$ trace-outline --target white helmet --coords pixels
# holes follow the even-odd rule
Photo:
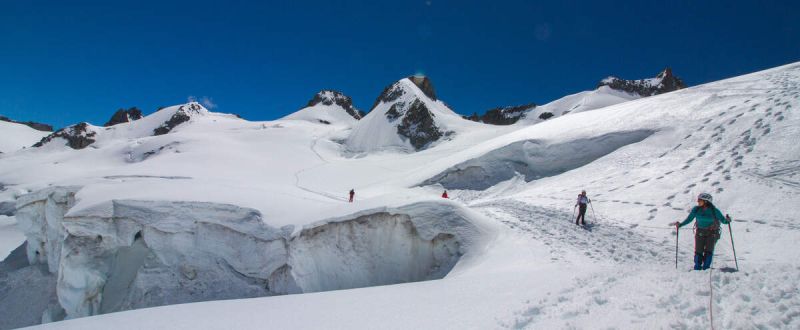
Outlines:
[[[697,199],[706,201],[710,203],[713,202],[713,199],[711,195],[707,193],[702,193],[698,195]]]

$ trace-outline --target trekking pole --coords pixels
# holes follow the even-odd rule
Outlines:
[[[734,258],[737,272],[739,271],[738,262],[736,255],[734,241],[731,227],[730,222],[728,223],[730,238],[731,236],[732,251],[733,249]],[[730,219],[729,216],[728,219]]]
[[[570,219],[570,224],[572,221],[575,217],[575,213],[577,205],[574,207],[573,208],[573,213],[571,218]]]
[[[593,203],[589,202],[590,207],[592,211],[592,214],[594,219],[595,225],[597,222],[597,220],[594,209],[593,208]]]
[[[676,270],[678,267],[678,252],[679,234],[679,226],[680,225],[676,224],[676,247],[675,260],[675,264]]]

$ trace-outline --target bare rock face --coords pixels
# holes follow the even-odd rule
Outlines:
[[[637,94],[643,97],[651,96],[666,93],[687,87],[681,79],[673,75],[671,68],[667,68],[658,74],[656,78],[633,80],[626,80],[611,76],[601,81],[597,87],[608,86],[613,89],[628,92],[626,93]]]
[[[90,128],[89,124],[85,122],[81,122],[81,123],[64,128],[53,133],[45,137],[39,142],[33,145],[33,147],[41,147],[57,138],[61,138],[67,141],[68,146],[74,149],[83,149],[95,142],[96,132]]]
[[[52,132],[54,128],[50,125],[48,125],[31,121],[23,122],[16,121],[4,116],[0,116],[0,121],[4,121],[28,126],[36,130],[48,132]]]
[[[200,104],[195,102],[192,102],[185,105],[180,106],[179,108],[172,117],[160,126],[154,130],[153,135],[155,136],[167,134],[179,125],[190,120],[192,114],[199,114],[206,111]]]
[[[338,91],[330,90],[322,90],[315,95],[308,103],[305,107],[311,107],[320,104],[329,106],[334,104],[344,109],[349,115],[358,120],[364,117],[365,113],[359,110],[353,106],[351,98]]]
[[[510,125],[515,123],[526,116],[524,115],[535,108],[537,104],[531,103],[522,105],[501,107],[488,110],[484,115],[480,116],[476,113],[470,116],[464,117],[465,118],[473,121],[496,125]]]
[[[401,80],[385,88],[381,95],[376,100],[373,110],[382,103],[391,104],[385,115],[388,121],[396,125],[397,134],[408,140],[411,145],[418,151],[426,148],[432,143],[452,133],[444,131],[436,122],[434,114],[419,97],[402,97],[408,95],[418,95],[413,91],[409,90],[410,86]],[[429,78],[420,76],[412,76],[407,79],[413,83],[430,101],[436,101],[435,91]]]
[[[417,150],[421,150],[428,146],[431,142],[436,141],[446,134],[438,128],[434,120],[434,115],[427,108],[423,102],[415,100],[409,107],[404,116],[401,123],[397,127],[398,134],[407,138],[413,147]]]
[[[127,110],[121,109],[117,110],[108,121],[102,126],[107,127],[122,123],[134,121],[143,118],[141,110],[136,107],[132,107]]]
[[[437,100],[436,94],[431,81],[427,76],[414,75],[407,78],[410,80],[421,90],[422,90],[424,94],[434,101]]]

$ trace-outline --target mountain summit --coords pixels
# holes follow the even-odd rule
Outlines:
[[[115,125],[122,123],[129,122],[141,119],[143,116],[141,110],[136,107],[133,107],[127,110],[123,109],[117,110],[107,122],[102,126],[107,127]]]
[[[347,144],[350,150],[360,152],[371,151],[389,148],[418,151],[425,149],[442,138],[455,133],[447,128],[452,122],[465,121],[445,104],[437,99],[431,80],[426,76],[415,75],[400,80],[386,87],[376,100],[370,112],[354,129],[347,140]]]
[[[666,93],[687,87],[681,79],[673,75],[671,68],[667,67],[654,78],[634,80],[626,80],[611,76],[604,79],[599,83],[597,87],[608,86],[612,89],[638,95],[644,97]]]
[[[284,119],[306,120],[312,122],[330,125],[331,124],[353,124],[365,116],[366,114],[353,106],[352,99],[348,96],[338,91],[332,90],[321,90],[309,101],[305,107],[283,118]]]
[[[338,91],[332,90],[322,90],[316,94],[307,104],[306,107],[312,107],[320,104],[328,106],[337,105],[347,112],[352,117],[359,120],[366,114],[364,113],[353,106],[351,98]]]

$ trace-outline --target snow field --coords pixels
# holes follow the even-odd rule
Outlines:
[[[219,120],[213,114],[199,116],[170,134],[102,145],[98,149],[47,154],[26,150],[4,158],[0,180],[30,191],[50,183],[82,185],[66,218],[77,219],[90,238],[101,228],[90,220],[114,216],[111,200],[151,204],[180,202],[229,204],[258,211],[264,226],[295,238],[298,269],[278,271],[269,287],[305,286],[310,290],[354,287],[411,278],[440,280],[306,294],[188,304],[135,310],[49,324],[43,327],[92,329],[113,323],[121,328],[252,328],[267,325],[296,328],[710,328],[798,328],[800,301],[796,286],[800,255],[792,247],[800,233],[786,205],[799,205],[797,126],[800,101],[800,63],[554,119],[531,126],[507,128],[474,126],[425,151],[408,154],[385,149],[353,156],[341,142],[348,129],[295,120],[260,123]],[[675,235],[667,223],[685,218],[699,192],[711,192],[722,212],[732,214],[740,273],[721,272],[734,264],[727,231],[717,245],[713,271],[689,272],[693,242],[690,228],[679,233],[679,270],[675,269]],[[441,174],[454,172],[475,164],[495,178],[480,190],[450,190],[451,201],[437,197],[451,182],[466,184],[482,178],[473,175],[451,181],[431,180]],[[587,216],[591,227],[574,226],[574,196],[584,188],[593,202]],[[137,260],[136,230],[114,230],[103,232],[131,247],[125,259]],[[409,216],[377,216],[364,227],[341,222],[384,212],[387,208]],[[624,132],[649,132],[645,136],[620,142],[600,136],[627,136]],[[443,233],[456,236],[463,254],[454,262],[453,245]],[[164,212],[165,217],[144,216],[173,226],[174,212]],[[148,248],[157,250],[152,233],[141,233]],[[349,188],[356,188],[356,204],[343,201]],[[115,307],[120,300],[116,283],[108,293]],[[565,157],[584,151],[598,152],[588,159]],[[366,265],[377,265],[389,271],[357,271]],[[130,274],[126,267],[110,267],[112,274]],[[540,144],[520,157],[529,140]],[[230,255],[245,247],[212,250]],[[566,161],[557,168],[545,168],[554,159]],[[412,260],[422,260],[420,269],[405,266]],[[79,167],[93,163],[97,171],[89,173]],[[319,238],[311,243],[298,238],[305,234]],[[214,266],[210,258],[201,263],[208,270]],[[171,242],[178,238],[159,237],[158,242]],[[193,273],[177,269],[176,277]],[[193,253],[187,249],[174,257]],[[239,233],[258,231],[247,227]]]

